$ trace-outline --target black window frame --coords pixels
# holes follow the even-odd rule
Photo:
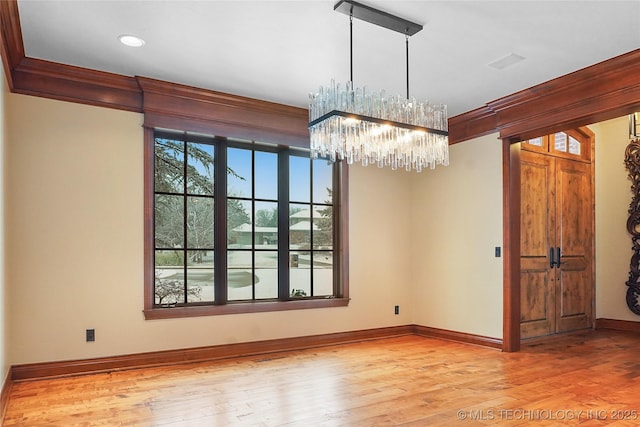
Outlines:
[[[308,158],[308,150],[297,147],[261,143],[187,132],[162,129],[145,128],[145,289],[144,314],[146,319],[156,319],[303,309],[347,306],[349,302],[348,283],[348,233],[345,233],[348,215],[347,186],[348,173],[346,164],[339,162],[333,166],[333,295],[316,297],[312,296],[306,297],[292,296],[289,291],[291,287],[287,278],[289,267],[289,211],[288,160],[290,155],[302,155]],[[216,297],[213,303],[195,303],[164,306],[155,305],[154,285],[155,281],[154,182],[155,140],[157,136],[196,142],[210,141],[215,147],[216,159],[214,197],[218,206],[215,210],[215,279]],[[278,269],[278,299],[228,301],[226,290],[227,259],[226,254],[226,177],[226,146],[278,153],[278,202],[279,206],[288,205],[286,210],[279,209],[278,222]],[[220,200],[224,201],[222,209],[219,205]]]

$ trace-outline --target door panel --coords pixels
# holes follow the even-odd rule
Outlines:
[[[593,207],[591,199],[591,169],[589,164],[576,161],[557,158],[556,164],[557,211],[559,216],[558,245],[562,250],[561,264],[557,275],[559,292],[557,295],[558,313],[556,332],[564,332],[592,327],[592,298],[593,288],[591,282],[592,272],[592,217]]]
[[[562,271],[557,294],[558,308],[559,311],[557,319],[556,332],[566,332],[589,328],[592,324],[591,308],[592,304],[590,282],[584,273],[584,269],[576,271]]]
[[[549,234],[555,227],[555,217],[551,215],[550,201],[555,200],[555,192],[553,178],[553,158],[532,153],[522,150],[521,155],[521,237],[521,257],[528,258],[547,258],[551,236]]]
[[[554,158],[522,150],[521,155],[521,316],[521,337],[526,338],[554,333],[555,327],[555,286],[549,264],[549,251],[551,240],[556,238],[550,234],[555,228],[555,216],[552,202],[555,198],[555,183],[553,177]]]
[[[521,269],[521,307],[526,307],[526,310],[521,310],[521,338],[527,338],[550,334],[555,331],[555,292],[551,281],[552,279],[547,268],[536,269],[533,268]]]
[[[585,315],[585,299],[586,297],[584,276],[581,271],[565,271],[561,272],[560,286],[558,288],[559,305],[560,311],[559,315],[561,319]]]
[[[590,165],[585,163],[563,159],[556,159],[556,186],[558,190],[557,205],[557,210],[560,220],[560,233],[558,245],[562,248],[562,256],[584,256],[591,247],[591,188]]]
[[[521,159],[521,338],[524,339],[591,327],[593,294],[592,275],[592,211],[591,166],[587,162],[555,157],[522,149]],[[561,252],[560,267],[551,268],[550,248],[554,250],[555,260],[558,247]]]

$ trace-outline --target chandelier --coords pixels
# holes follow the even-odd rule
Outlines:
[[[438,164],[447,166],[449,162],[447,114],[447,105],[419,102],[409,96],[409,55],[408,38],[422,29],[421,25],[350,0],[342,0],[335,5],[334,10],[350,15],[350,81],[343,85],[337,84],[332,79],[330,85],[309,96],[309,116],[310,146],[312,158],[327,157],[333,161],[345,159],[348,164],[358,162],[363,165],[376,164],[380,167],[389,166],[393,169],[402,168],[419,172],[426,167],[433,169]],[[399,96],[386,97],[384,92],[370,92],[363,88],[353,88],[353,17],[405,34],[406,44],[406,62],[407,98]]]

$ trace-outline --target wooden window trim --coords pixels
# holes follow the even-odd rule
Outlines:
[[[235,314],[266,312],[307,309],[339,307],[343,307],[348,305],[350,300],[347,296],[339,298],[307,299],[284,301],[266,301],[254,302],[228,303],[224,305],[211,305],[168,308],[145,308],[143,312],[146,320],[192,317]]]
[[[592,158],[594,136],[593,132],[586,127],[582,127],[578,128],[559,131],[554,133],[542,136],[543,140],[543,146],[537,146],[530,144],[524,143],[521,145],[521,149],[545,154],[550,154],[554,156],[583,162],[590,163]],[[580,155],[555,150],[553,142],[554,134],[560,132],[566,133],[568,137],[571,136],[578,140],[582,145]]]
[[[528,151],[537,152],[544,154],[548,154],[549,152],[549,139],[550,141],[549,135],[545,135],[541,137],[542,139],[542,146],[538,146],[531,144],[528,143],[529,140],[525,140],[521,148]],[[533,139],[535,138],[531,138],[529,139]]]
[[[337,253],[336,258],[338,262],[334,268],[335,274],[334,285],[339,287],[338,297],[323,297],[298,299],[285,301],[279,300],[274,300],[242,302],[228,302],[222,305],[211,304],[207,305],[179,306],[170,308],[154,307],[154,251],[155,247],[154,238],[154,152],[155,130],[150,127],[144,127],[144,134],[144,290],[144,306],[143,313],[146,320],[249,313],[294,310],[320,308],[343,307],[349,305],[349,282],[348,253],[349,249],[348,228],[348,168],[345,162],[337,164],[337,172],[339,179],[335,197],[339,204],[335,232],[339,234],[338,247],[334,249]]]
[[[592,156],[591,156],[594,137],[594,133],[586,127],[579,128],[560,131],[567,134],[567,146],[569,143],[569,137],[572,137],[579,141],[582,145],[580,155],[572,154],[568,152],[557,151],[551,146],[551,151],[555,157],[559,157],[586,162],[587,163],[591,163]]]

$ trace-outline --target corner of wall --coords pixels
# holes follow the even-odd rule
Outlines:
[[[502,217],[502,147],[496,133],[450,146],[450,165],[413,175],[411,185],[411,228],[412,284],[411,291],[414,316],[413,323],[421,326],[496,338],[502,337],[502,258],[495,257],[495,248],[503,245]]]
[[[628,117],[624,116],[588,126],[596,134],[595,153],[595,174],[596,266],[596,300],[595,315],[596,319],[609,319],[632,322],[640,322],[640,317],[631,312],[626,304],[626,290],[631,258],[633,253],[631,237],[626,228],[629,204],[631,200],[631,183],[624,163],[626,147],[629,143],[628,132]]]
[[[6,255],[5,246],[5,206],[6,180],[5,155],[7,140],[7,130],[6,95],[9,91],[3,68],[0,66],[0,77],[2,88],[0,91],[0,187],[1,191],[0,202],[0,379],[4,381],[8,378],[9,369],[8,350],[8,311],[7,284],[5,270],[5,259]],[[0,382],[0,388],[5,389]]]

